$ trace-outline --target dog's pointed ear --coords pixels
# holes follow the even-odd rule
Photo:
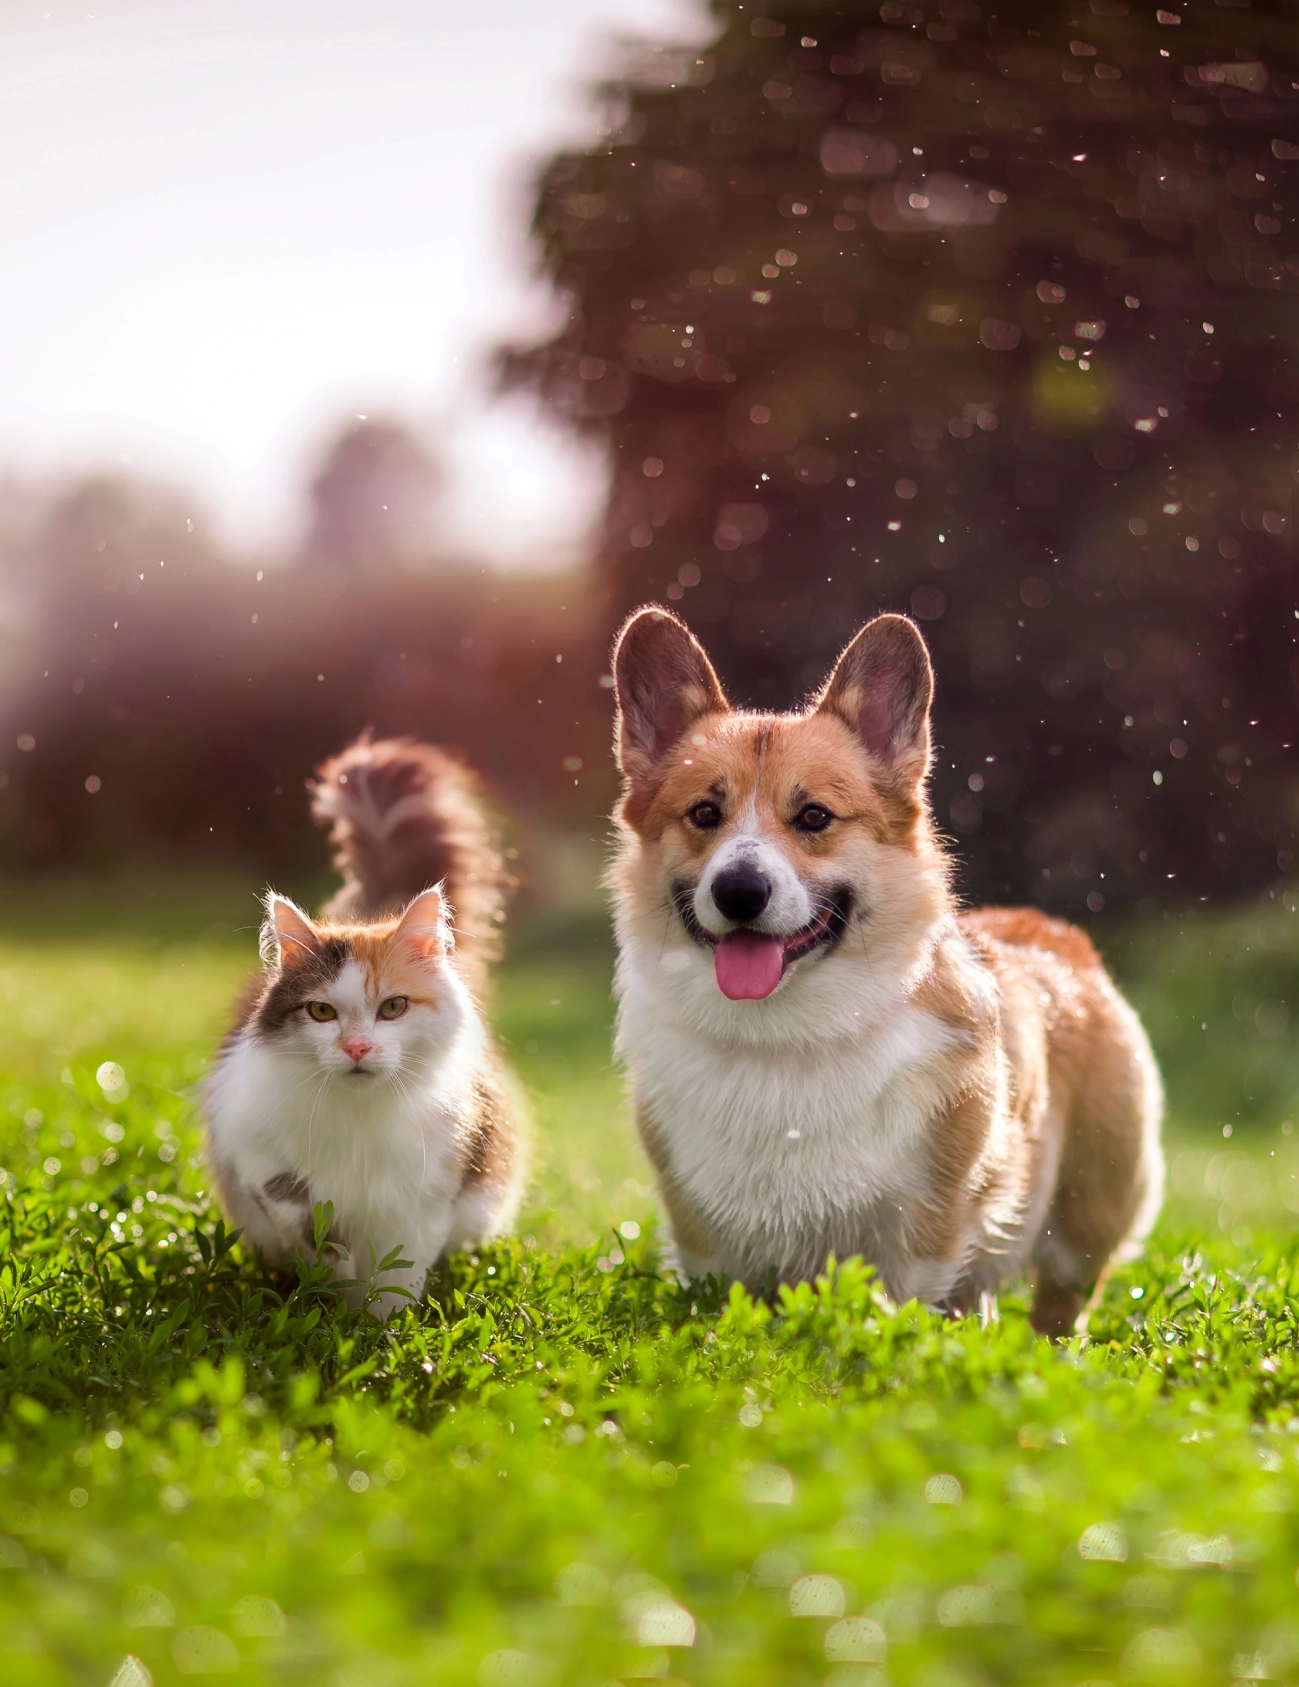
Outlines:
[[[622,628],[615,645],[613,663],[617,712],[615,746],[619,768],[631,782],[643,780],[696,719],[705,714],[729,710],[729,705],[704,649],[681,621],[666,610],[652,605],[633,614]]]
[[[929,714],[933,695],[933,672],[926,647],[917,626],[907,617],[890,613],[871,620],[844,649],[817,704],[817,712],[833,714],[844,721],[860,739],[867,752],[883,765],[900,785],[914,788],[923,781],[928,771],[930,752]]]

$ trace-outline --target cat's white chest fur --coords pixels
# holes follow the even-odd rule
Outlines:
[[[305,1060],[298,1060],[251,1040],[238,1045],[222,1060],[207,1090],[214,1144],[234,1152],[241,1170],[293,1171],[309,1182],[319,1199],[332,1201],[338,1225],[355,1225],[380,1214],[416,1212],[445,1185],[455,1162],[457,1104],[453,1074],[439,1073],[437,1082],[418,1081],[399,1091],[384,1078],[323,1077]]]
[[[905,1215],[927,1190],[925,1129],[945,1100],[943,1057],[954,1047],[954,1030],[900,994],[885,1002],[867,999],[863,1010],[845,1015],[842,999],[817,1038],[818,1011],[811,1005],[805,1043],[733,1044],[691,1012],[694,983],[705,993],[713,983],[689,958],[700,979],[630,956],[620,975],[619,1049],[631,1075],[636,1097],[671,1164],[671,1178],[703,1219],[712,1244],[707,1258],[682,1248],[682,1265],[691,1272],[714,1271],[752,1281],[772,1272],[805,1274],[818,1269],[827,1252],[872,1254],[900,1293],[941,1293],[904,1256]]]
[[[315,1202],[333,1204],[332,1235],[349,1250],[338,1274],[368,1280],[373,1264],[398,1245],[411,1266],[384,1274],[383,1282],[418,1293],[431,1263],[481,1227],[475,1192],[463,1193],[466,1122],[472,1117],[471,1090],[483,1039],[476,1020],[466,1020],[427,1071],[406,1073],[400,1081],[322,1075],[309,1060],[245,1035],[221,1056],[204,1090],[210,1152],[219,1165],[228,1200],[248,1239],[274,1260],[312,1254],[310,1209]]]

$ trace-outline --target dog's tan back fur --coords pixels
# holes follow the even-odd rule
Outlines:
[[[731,710],[701,649],[667,612],[644,611],[626,628],[616,656],[624,798],[618,815],[623,841],[613,873],[620,943],[620,1042],[636,1093],[638,1116],[685,1268],[764,1280],[810,1274],[831,1254],[864,1253],[894,1291],[965,1309],[1023,1268],[1036,1276],[1035,1324],[1056,1335],[1072,1327],[1113,1261],[1139,1244],[1161,1197],[1158,1078],[1145,1036],[1083,932],[1028,908],[958,913],[926,798],[930,672],[917,632],[897,617],[883,617],[853,642],[821,699],[806,712],[770,717]],[[709,974],[728,925],[708,896],[722,858],[758,862],[794,907],[846,899],[853,913],[835,940],[803,954],[776,914],[739,929],[788,940],[795,958],[768,1000],[726,1000]],[[799,825],[809,804],[829,812],[833,822],[813,833]]]

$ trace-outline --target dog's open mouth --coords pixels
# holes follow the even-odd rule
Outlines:
[[[790,934],[771,934],[743,927],[719,937],[705,930],[695,914],[690,889],[683,887],[677,891],[676,902],[684,927],[695,941],[713,950],[718,988],[731,1000],[763,1000],[776,989],[790,966],[815,950],[834,947],[845,932],[851,907],[851,892],[845,889],[832,893],[811,923]]]

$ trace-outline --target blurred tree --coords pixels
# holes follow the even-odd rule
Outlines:
[[[28,572],[36,592],[57,616],[89,608],[90,600],[121,603],[138,593],[141,581],[170,568],[172,578],[207,571],[222,560],[191,511],[194,505],[174,489],[107,476],[89,476],[61,492],[37,524],[25,555],[36,565]]]
[[[414,433],[398,422],[362,420],[344,427],[330,447],[310,489],[312,513],[306,548],[306,560],[345,576],[425,562],[437,549],[436,515],[443,488],[443,473]]]
[[[504,576],[461,554],[421,578],[378,564],[400,560],[400,548],[342,548],[312,560],[312,578],[292,567],[259,567],[259,556],[220,556],[207,545],[181,497],[122,480],[89,480],[47,495],[43,511],[24,495],[0,507],[0,872],[68,865],[93,869],[179,859],[192,866],[235,861],[273,875],[320,867],[325,845],[307,819],[305,781],[316,764],[369,724],[380,733],[416,733],[460,750],[531,826],[573,827],[606,807],[610,796],[598,676],[602,642],[581,579],[554,575]]]
[[[505,354],[506,379],[537,386],[578,425],[609,440],[614,472],[603,563],[614,616],[651,597],[673,599],[705,638],[739,699],[774,706],[817,684],[855,624],[881,607],[908,609],[924,623],[939,670],[937,812],[961,837],[973,892],[1100,910],[1151,895],[1231,893],[1294,866],[1296,645],[1294,486],[1299,475],[1299,7],[1294,0],[1170,0],[1170,10],[1118,0],[886,0],[886,4],[713,0],[717,36],[705,50],[634,50],[601,90],[611,115],[596,146],[556,157],[540,179],[534,226],[545,268],[571,311],[549,344]]]

